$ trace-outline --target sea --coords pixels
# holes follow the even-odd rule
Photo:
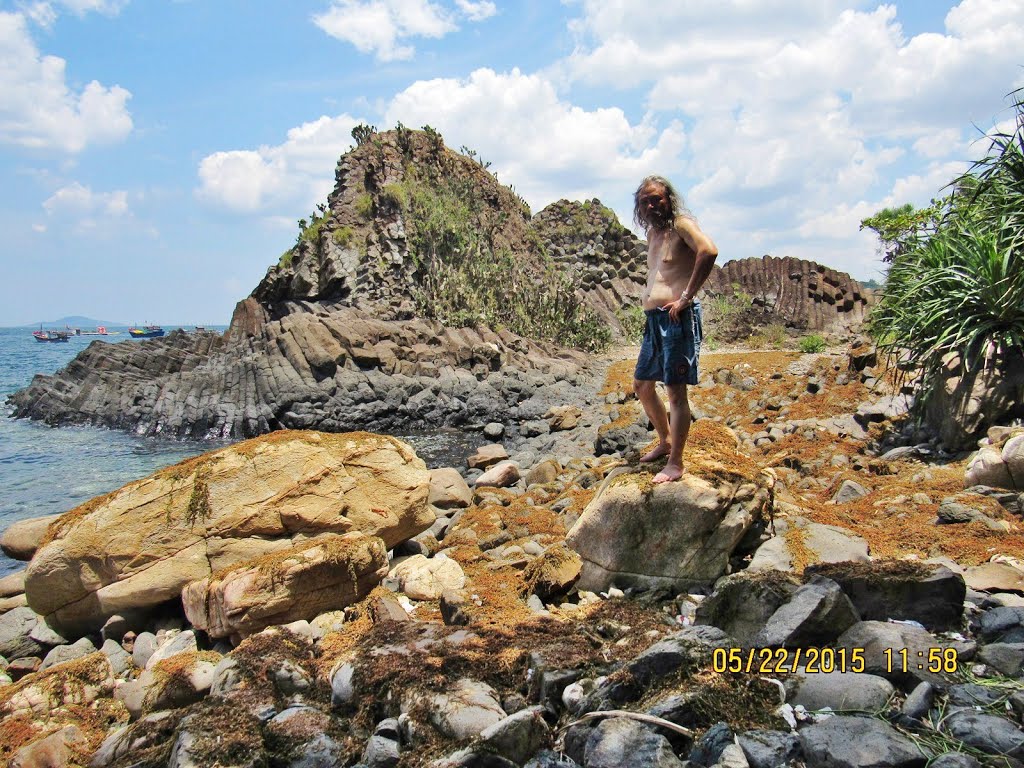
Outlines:
[[[137,435],[95,427],[50,427],[32,420],[11,418],[12,407],[6,402],[9,395],[29,384],[35,374],[52,374],[65,366],[91,342],[139,344],[128,336],[126,328],[108,327],[108,332],[120,331],[119,336],[70,336],[68,343],[40,343],[33,338],[31,327],[18,328],[0,328],[0,531],[18,520],[63,513],[96,496],[107,493],[184,459],[228,445],[232,441],[187,441]],[[409,442],[428,467],[459,466],[486,439],[478,432],[424,430],[417,433],[404,433],[395,435]],[[0,577],[26,566],[0,553]],[[223,332],[227,326],[206,326],[207,330]]]

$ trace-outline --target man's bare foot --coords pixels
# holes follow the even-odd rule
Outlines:
[[[669,454],[671,450],[671,446],[667,443],[659,443],[656,447],[639,459],[640,462],[652,462],[660,458]]]
[[[666,464],[663,470],[656,475],[652,480],[652,484],[660,484],[678,480],[682,477],[683,473],[681,466],[677,466],[672,464]]]

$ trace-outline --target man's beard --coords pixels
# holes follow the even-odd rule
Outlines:
[[[671,223],[671,216],[666,214],[660,210],[655,210],[648,212],[647,220],[650,228],[658,230],[668,229]]]

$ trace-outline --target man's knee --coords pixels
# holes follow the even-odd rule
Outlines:
[[[674,406],[688,408],[688,393],[686,384],[666,385],[669,403]]]
[[[634,379],[633,384],[634,392],[640,397],[644,396],[649,393],[654,392],[656,383],[651,380],[646,380]]]

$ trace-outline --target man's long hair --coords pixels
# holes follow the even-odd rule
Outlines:
[[[671,219],[666,223],[670,226],[677,216],[682,215],[692,218],[692,214],[685,206],[682,198],[671,183],[666,178],[656,175],[652,175],[644,178],[634,193],[634,222],[646,233],[655,223],[648,221],[646,214],[640,203],[640,196],[644,189],[652,185],[659,185],[665,189],[671,209]]]

